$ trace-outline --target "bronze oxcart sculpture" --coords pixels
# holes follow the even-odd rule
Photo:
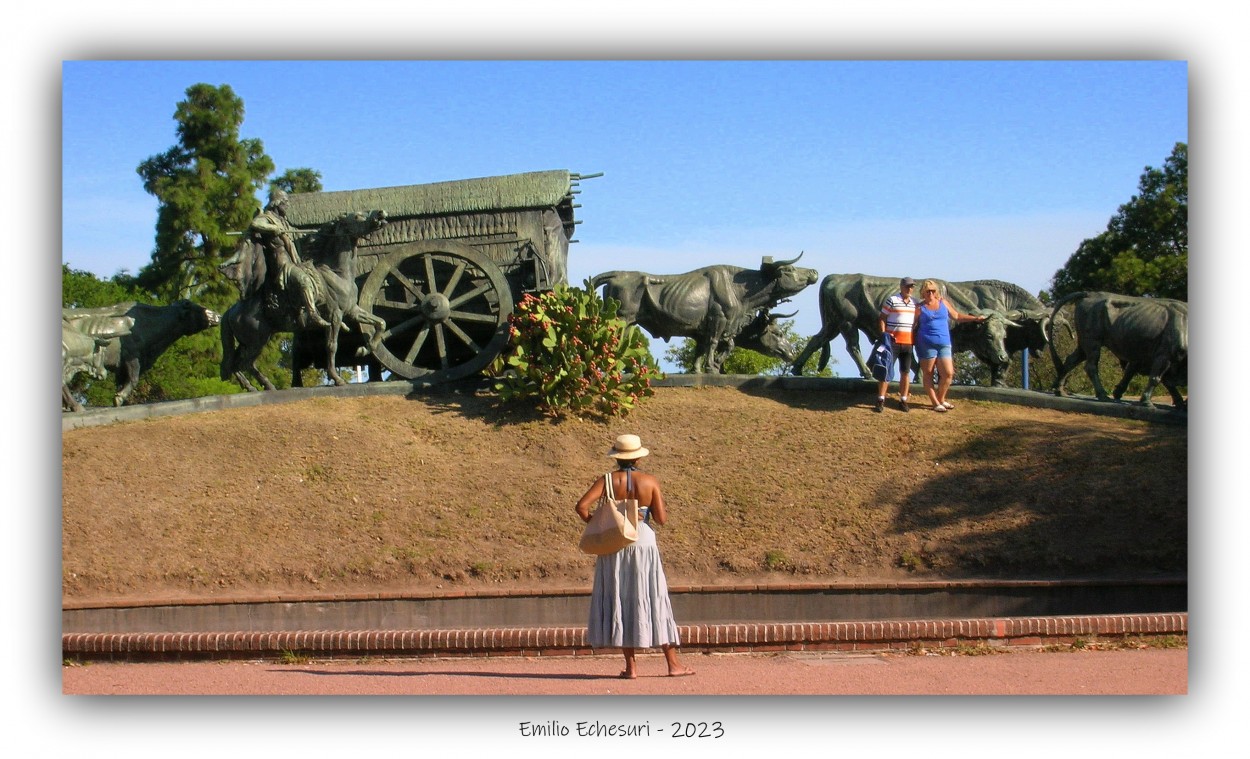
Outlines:
[[[467,377],[484,369],[509,344],[508,318],[525,293],[544,291],[567,281],[567,256],[575,225],[573,200],[579,180],[593,176],[558,170],[409,186],[290,195],[283,210],[302,260],[317,262],[316,270],[355,287],[350,306],[343,301],[342,318],[314,298],[317,314],[327,327],[302,317],[302,303],[248,267],[273,254],[262,247],[231,261],[225,271],[240,283],[251,282],[223,330],[222,378],[232,377],[250,389],[249,375],[268,389],[273,383],[254,371],[255,356],[275,331],[292,331],[298,360],[294,363],[293,384],[300,385],[300,370],[315,353],[332,382],[343,381],[334,368],[347,358],[354,365],[371,365],[371,380],[383,375],[433,384]],[[384,213],[385,223],[362,234],[335,232],[334,225],[355,217],[375,218]],[[338,234],[337,257],[326,255],[323,245]],[[327,286],[339,297],[352,289]]]

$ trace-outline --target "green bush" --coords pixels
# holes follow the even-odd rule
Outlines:
[[[625,416],[643,398],[653,395],[651,381],[662,376],[637,327],[627,327],[616,315],[619,303],[612,299],[602,300],[587,280],[583,289],[560,285],[546,293],[525,295],[510,318],[511,336],[510,346],[492,364],[489,371],[496,380],[493,386],[503,402],[535,401],[542,410],[554,414],[565,412],[577,415]]]

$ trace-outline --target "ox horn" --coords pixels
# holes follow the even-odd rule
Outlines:
[[[1044,319],[1047,315],[1042,312],[1025,310],[1026,309],[1016,309],[1005,313],[1008,325],[1014,327],[1024,327],[1023,322],[1035,319],[1040,320]]]
[[[793,259],[777,261],[774,261],[770,255],[762,258],[761,268],[765,270],[775,269],[783,266],[792,265],[798,261],[803,256],[803,251],[801,251],[799,255]]]
[[[798,311],[788,314],[780,314],[772,313],[768,314],[769,319],[775,321],[781,319],[786,319],[791,318],[797,315]]]
[[[1007,326],[1014,327],[1022,327],[1022,325],[1011,318],[1008,314],[992,309],[972,309],[971,313],[975,315],[981,315],[990,318],[1000,318]]]

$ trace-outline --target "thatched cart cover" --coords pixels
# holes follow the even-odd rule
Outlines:
[[[513,209],[557,208],[564,222],[571,224],[572,218],[570,172],[563,169],[501,176],[392,187],[298,194],[291,195],[287,211],[288,219],[298,227],[314,227],[349,212],[382,209],[393,219],[409,217],[492,212]]]

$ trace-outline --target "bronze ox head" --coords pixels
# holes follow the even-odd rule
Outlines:
[[[802,251],[798,256],[793,259],[778,261],[774,261],[770,255],[762,258],[760,270],[765,277],[775,283],[774,293],[777,297],[778,301],[800,292],[807,287],[815,283],[819,277],[819,273],[813,269],[798,267],[794,265],[802,256]]]
[[[1006,344],[1008,352],[1012,353],[1025,348],[1034,351],[1041,351],[1045,349],[1049,341],[1051,315],[1048,311],[1040,310],[1019,309],[1010,311],[1005,314],[1012,328],[1008,333]]]
[[[968,337],[974,353],[978,358],[992,366],[1002,366],[1009,363],[1009,355],[1006,345],[1008,328],[1022,328],[1022,325],[1000,312],[988,309],[972,309],[969,314],[987,317],[985,321],[962,326]]]
[[[780,319],[788,319],[796,315],[797,311],[790,314],[775,314],[762,309],[737,338],[736,345],[765,355],[782,359],[788,364],[793,364],[798,352],[784,335],[779,323]]]

